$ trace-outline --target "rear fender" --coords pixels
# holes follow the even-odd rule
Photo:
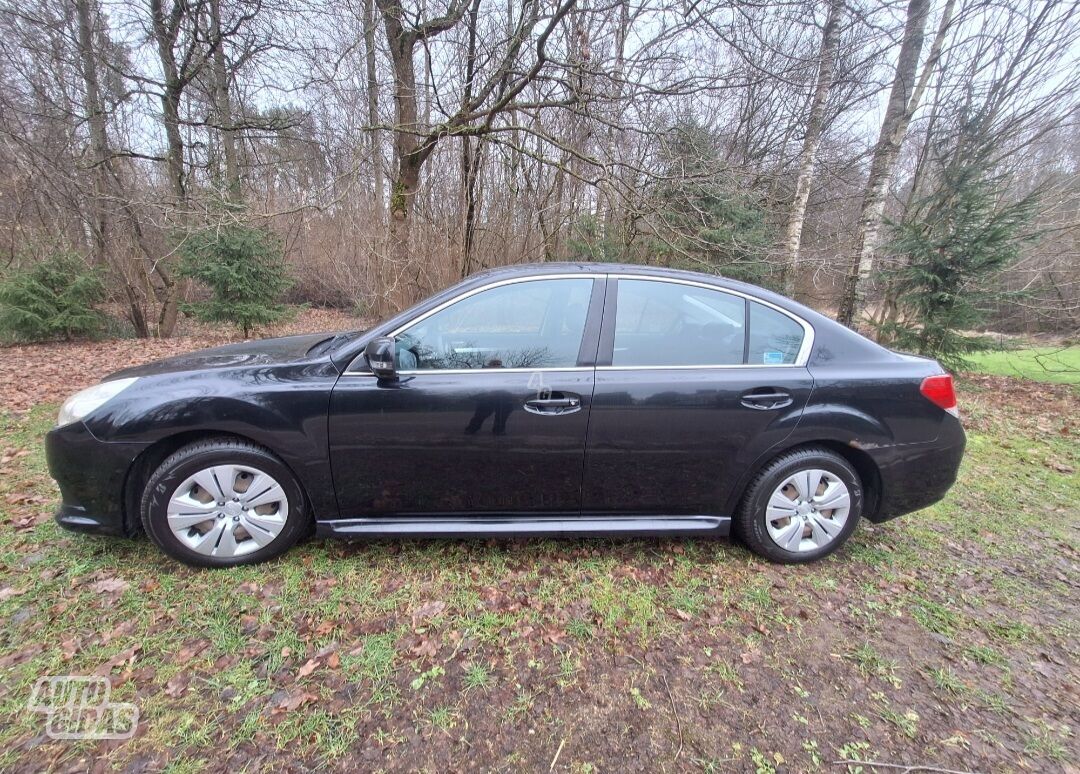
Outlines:
[[[894,441],[892,435],[884,424],[862,411],[842,404],[825,403],[807,406],[802,412],[798,424],[786,438],[759,454],[755,460],[745,468],[745,472],[740,478],[722,512],[728,514],[735,514],[746,489],[760,470],[770,461],[779,455],[793,448],[817,443],[828,442],[832,445],[848,446],[861,451],[892,445]]]

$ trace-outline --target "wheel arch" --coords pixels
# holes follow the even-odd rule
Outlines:
[[[306,506],[312,511],[312,502],[303,479],[288,461],[266,444],[240,433],[207,429],[196,429],[178,432],[159,439],[142,451],[131,464],[125,478],[123,494],[123,506],[124,526],[128,535],[135,535],[143,531],[140,515],[140,502],[147,483],[151,475],[167,458],[180,449],[194,442],[211,440],[217,438],[247,443],[263,449],[271,454],[288,469],[298,483]],[[313,510],[310,516],[313,524],[315,517]]]
[[[748,471],[741,480],[729,512],[734,514],[743,502],[752,483],[759,473],[776,458],[795,451],[812,448],[823,448],[836,454],[846,460],[857,472],[863,487],[863,516],[872,521],[880,505],[882,492],[882,484],[880,470],[870,455],[864,451],[834,439],[818,439],[810,440],[800,439],[799,441],[771,449],[758,460]]]

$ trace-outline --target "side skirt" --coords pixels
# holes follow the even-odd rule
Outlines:
[[[418,538],[568,536],[613,536],[702,534],[712,537],[725,537],[730,533],[731,518],[725,517],[697,515],[691,516],[591,516],[573,517],[551,516],[512,517],[500,516],[472,516],[464,517],[451,515],[443,517],[404,517],[358,518],[316,522],[316,535],[323,537],[409,537]]]

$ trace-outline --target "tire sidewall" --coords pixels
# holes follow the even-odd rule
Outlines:
[[[141,504],[141,510],[146,531],[164,552],[184,563],[207,567],[227,567],[258,563],[274,557],[291,547],[303,533],[307,523],[305,503],[302,490],[291,470],[272,455],[252,447],[214,447],[203,449],[196,449],[185,455],[184,450],[166,460],[151,477],[144,492]],[[248,465],[270,474],[284,488],[289,506],[289,514],[284,527],[271,543],[253,552],[236,557],[217,557],[202,555],[191,550],[174,535],[167,521],[167,507],[172,494],[183,481],[200,470],[220,464]]]
[[[743,526],[752,547],[767,558],[784,563],[806,563],[825,557],[842,547],[856,528],[862,514],[864,498],[862,484],[856,471],[844,460],[832,454],[821,452],[808,451],[779,461],[759,478],[745,505],[746,511],[743,515]],[[766,510],[768,501],[777,487],[787,478],[797,472],[809,468],[824,470],[837,476],[848,487],[851,503],[847,520],[841,533],[826,545],[813,551],[799,552],[788,551],[775,543],[768,532],[766,524]]]

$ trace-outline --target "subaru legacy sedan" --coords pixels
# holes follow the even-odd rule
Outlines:
[[[166,554],[191,565],[229,566],[263,561],[282,553],[308,533],[334,537],[598,535],[734,535],[759,555],[781,563],[808,562],[828,555],[846,542],[862,517],[880,523],[938,501],[954,482],[965,444],[951,377],[933,360],[895,353],[787,298],[751,285],[691,272],[604,264],[546,264],[509,267],[475,275],[365,332],[296,336],[218,347],[121,371],[68,399],[46,440],[48,463],[64,498],[56,520],[71,530],[130,537],[144,531]]]

